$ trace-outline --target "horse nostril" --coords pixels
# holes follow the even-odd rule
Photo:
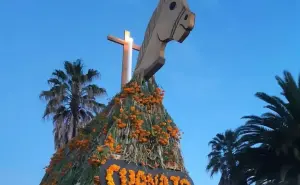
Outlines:
[[[187,20],[188,19],[188,15],[185,15],[184,20]]]

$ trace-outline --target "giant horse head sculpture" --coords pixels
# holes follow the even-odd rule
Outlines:
[[[186,1],[187,0],[159,0],[158,5],[153,14],[148,25],[145,35],[143,43],[140,50],[137,63],[134,74],[142,76],[143,78],[147,80],[153,76],[165,63],[164,52],[166,46],[168,42],[174,40],[181,43],[184,41],[194,27],[195,21],[195,14],[191,12]]]

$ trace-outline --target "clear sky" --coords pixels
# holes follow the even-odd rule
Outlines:
[[[196,25],[194,30],[183,44],[171,43],[166,49],[166,65],[157,73],[157,81],[166,90],[165,106],[180,128],[184,131],[182,147],[186,165],[196,185],[217,185],[219,177],[211,178],[205,171],[209,149],[207,143],[217,133],[229,128],[235,128],[244,122],[240,119],[243,115],[263,113],[262,103],[252,95],[258,91],[279,95],[279,89],[273,77],[277,74],[281,75],[284,69],[290,70],[297,78],[300,71],[300,1],[296,0],[188,0],[190,7],[196,14]],[[39,92],[48,88],[46,82],[55,68],[63,68],[62,61],[82,58],[87,68],[93,68],[101,71],[102,79],[94,82],[108,90],[108,99],[119,92],[122,50],[121,46],[107,41],[105,37],[109,34],[122,37],[124,28],[130,30],[137,44],[141,44],[148,21],[157,3],[157,0],[63,0],[0,0],[0,54],[1,104],[0,109],[1,125],[0,143],[1,147],[0,158],[0,184],[7,185],[15,184],[30,185],[38,185],[44,173],[43,167],[48,165],[53,150],[52,122],[41,120],[45,104],[38,99]],[[133,56],[136,60],[136,51]]]

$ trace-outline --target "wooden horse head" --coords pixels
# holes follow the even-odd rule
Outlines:
[[[159,0],[158,5],[153,14],[148,25],[145,35],[144,40],[139,53],[137,64],[135,70],[135,75],[139,75],[147,80],[153,76],[165,63],[164,52],[166,46],[168,42],[174,40],[181,43],[184,41],[194,27],[195,21],[195,14],[190,11],[188,6],[186,0]]]

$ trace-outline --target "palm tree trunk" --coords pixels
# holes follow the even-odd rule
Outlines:
[[[77,130],[79,119],[79,115],[78,117],[79,111],[78,113],[79,107],[79,99],[80,101],[79,95],[78,95],[75,93],[71,96],[73,96],[72,99],[71,103],[70,103],[72,115],[73,115],[73,121],[72,119],[73,124],[72,133],[72,138],[76,137],[77,135]],[[79,90],[75,91],[76,92],[79,92],[77,91]]]
[[[76,137],[77,135],[77,119],[74,115],[75,119],[74,117],[73,122],[72,134],[72,138]]]

